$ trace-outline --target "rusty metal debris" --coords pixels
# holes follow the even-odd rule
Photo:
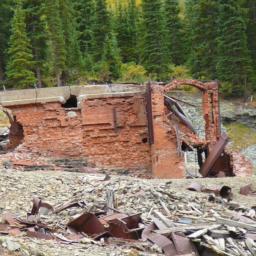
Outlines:
[[[175,249],[171,240],[160,234],[155,233],[152,231],[156,229],[156,228],[154,223],[149,224],[144,230],[142,234],[142,237],[144,240],[148,240],[153,243],[158,245],[166,255],[171,256],[171,255],[175,255]]]
[[[176,117],[178,117],[182,123],[194,133],[196,134],[196,132],[192,124],[188,118],[186,116],[184,112],[178,103],[173,99],[172,98],[165,95],[165,99],[164,97],[166,108],[167,106],[168,110],[174,113]]]
[[[98,236],[107,233],[104,226],[100,221],[96,215],[92,213],[84,213],[82,215],[70,222],[69,222],[67,226],[71,229],[76,232],[82,232],[88,235],[93,236]]]
[[[256,196],[256,190],[254,190],[252,184],[249,184],[240,188],[240,194],[247,196],[247,195]]]
[[[41,213],[45,214],[51,212],[49,211],[54,211],[53,207],[49,204],[36,197],[33,200],[33,206],[31,211],[32,212],[28,214],[31,215],[36,215],[40,213]]]
[[[105,235],[109,235],[118,238],[128,239],[132,239],[136,240],[140,238],[142,229],[138,224],[143,224],[139,214],[129,216],[125,214],[116,213],[108,215],[103,215],[96,216],[96,214],[90,213],[85,213],[80,216],[72,221],[67,225],[70,229],[76,232],[82,232],[86,234],[95,238],[103,237],[101,236]]]
[[[56,206],[54,210],[54,214],[55,212],[56,214],[61,212],[67,209],[74,207],[78,207],[82,208],[85,207],[86,203],[82,200],[73,200],[70,202],[68,202],[62,205]]]
[[[229,186],[223,185],[225,186],[213,187],[206,187],[202,185],[199,183],[194,182],[189,185],[187,189],[191,191],[201,192],[208,193],[212,193],[216,195],[226,199],[231,200],[233,196],[232,191],[232,190]]]
[[[204,178],[211,175],[212,169],[217,160],[219,159],[224,150],[224,149],[228,142],[228,136],[224,133],[213,147],[206,160],[200,169],[200,172]]]
[[[171,233],[170,237],[167,237],[163,235],[153,232],[157,230],[157,228],[155,224],[151,222],[151,224],[147,226],[144,230],[142,234],[142,238],[145,240],[148,240],[153,243],[159,246],[166,256],[187,255],[192,255],[196,256],[199,255],[197,250],[190,240],[181,234],[173,232]]]
[[[177,193],[159,188],[151,192],[158,202],[158,208],[149,211],[148,218],[140,214],[127,214],[113,208],[112,211],[106,211],[107,199],[103,206],[88,207],[86,210],[82,209],[86,203],[81,200],[75,200],[56,206],[52,206],[46,203],[46,209],[49,210],[48,216],[42,214],[45,204],[42,199],[34,198],[32,210],[26,217],[19,217],[9,214],[3,215],[3,222],[0,226],[0,234],[9,235],[20,235],[21,233],[29,237],[47,240],[54,240],[64,244],[81,243],[86,239],[91,243],[132,243],[137,246],[138,244],[142,246],[155,247],[163,252],[166,256],[205,255],[243,255],[252,256],[248,252],[256,251],[256,213],[254,208],[244,208],[232,201],[230,201],[232,192],[231,188],[227,186],[218,187],[205,187],[197,183],[192,183],[188,188],[189,190],[214,194],[215,200],[210,203],[205,196],[192,198],[188,198],[181,196]],[[58,222],[62,211],[69,210],[74,207],[81,212],[75,215],[71,221],[63,222],[61,229]],[[57,221],[52,226],[46,221],[48,217],[54,217]],[[238,250],[240,254],[236,253]]]
[[[152,106],[152,91],[151,84],[149,83],[147,84],[146,95],[146,109],[148,124],[148,135],[149,145],[154,144],[154,130],[153,123]]]

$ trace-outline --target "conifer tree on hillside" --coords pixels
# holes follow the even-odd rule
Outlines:
[[[71,0],[59,0],[59,5],[60,17],[62,24],[64,40],[65,44],[66,54],[66,68],[65,73],[66,79],[71,78],[72,78],[73,72],[77,72],[81,66],[81,56],[80,47],[78,39],[79,37],[78,30],[77,17],[73,1]]]
[[[56,78],[57,86],[63,86],[63,76],[66,69],[67,56],[67,52],[65,46],[64,31],[60,13],[60,5],[59,0],[46,0],[46,6],[47,28],[47,32],[49,51],[48,60],[52,71]]]
[[[124,6],[120,4],[119,5],[117,9],[116,26],[118,45],[121,51],[121,54],[123,62],[133,62],[137,63],[138,61],[138,42],[139,38],[138,23],[139,15],[135,0],[129,0],[128,5],[129,6]]]
[[[44,1],[40,0],[25,0],[25,1],[26,21],[28,33],[31,42],[34,61],[35,63],[35,68],[37,80],[37,86],[42,88],[43,84],[43,77],[46,69],[47,63],[47,40],[46,25],[45,8]]]
[[[92,58],[93,56],[94,38],[94,34],[95,12],[95,5],[94,0],[78,0],[75,6],[78,14],[78,21],[79,39],[80,49],[84,59],[85,66],[87,70],[91,70],[93,62]]]
[[[167,71],[168,59],[167,48],[165,39],[165,35],[163,14],[162,1],[158,0],[150,1],[152,0],[142,0],[143,20],[143,28],[144,32],[143,39],[143,48],[142,61],[145,67],[150,74],[156,75],[159,80],[165,77],[165,72]]]
[[[190,57],[192,45],[193,26],[193,25],[195,22],[195,9],[197,2],[197,0],[185,0],[185,9],[184,13],[185,13],[183,22],[184,36],[184,54],[186,61]]]
[[[204,79],[216,79],[216,68],[217,46],[217,32],[218,24],[217,20],[218,14],[218,1],[206,0],[198,0],[193,6],[193,11],[191,12],[190,39],[190,47],[189,66],[191,67],[191,71],[194,77]]]
[[[180,10],[179,5],[179,1],[177,0],[165,0],[165,10],[164,15],[165,13],[166,27],[166,36],[168,51],[169,57],[175,65],[178,65],[183,64],[184,60],[184,46],[181,21],[180,22],[179,14]]]
[[[96,62],[101,61],[103,54],[104,48],[104,44],[107,36],[111,31],[111,22],[109,14],[107,8],[106,1],[104,0],[96,0],[95,18],[94,31],[94,38],[95,42],[94,47],[94,59]]]
[[[246,24],[241,7],[236,0],[220,0],[220,4],[218,26],[219,27],[218,34],[218,48],[217,71],[218,77],[220,80],[229,82],[236,86],[233,89],[233,94],[238,94],[243,92],[247,89],[248,85],[251,81],[252,76],[251,63],[248,47],[246,31]]]
[[[8,42],[10,35],[10,25],[12,17],[13,12],[12,11],[12,5],[13,5],[12,1],[8,0],[1,0],[0,3],[0,81],[4,79],[5,77],[5,72],[7,60],[7,52]]]
[[[248,18],[247,33],[247,37],[249,48],[252,57],[253,63],[253,68],[255,73],[256,71],[256,1],[252,0],[247,0],[246,3],[245,7],[247,8]],[[256,85],[255,88],[256,90]]]
[[[8,53],[9,57],[7,67],[7,77],[9,82],[13,87],[18,88],[25,88],[33,86],[36,81],[36,79],[33,71],[34,65],[30,42],[27,34],[25,20],[25,13],[20,0],[18,2],[15,8],[14,16],[12,20],[11,35],[9,45]]]
[[[119,49],[117,43],[116,37],[114,33],[112,32],[110,32],[106,37],[105,43],[104,44],[102,60],[103,64],[105,64],[107,68],[109,81],[112,81],[118,79],[120,75],[121,60],[120,55]]]

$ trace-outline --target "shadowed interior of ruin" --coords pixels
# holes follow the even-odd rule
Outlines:
[[[77,108],[78,104],[77,97],[74,95],[70,95],[69,99],[67,99],[67,100],[63,105],[62,103],[62,107],[67,108]]]

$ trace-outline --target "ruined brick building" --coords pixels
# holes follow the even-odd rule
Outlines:
[[[133,169],[147,169],[153,173],[155,177],[164,178],[185,178],[185,168],[183,152],[187,150],[197,150],[200,171],[203,176],[214,176],[233,175],[236,168],[235,160],[230,153],[224,151],[227,140],[226,136],[221,134],[218,89],[218,83],[214,82],[204,83],[193,80],[184,80],[180,81],[176,80],[166,86],[156,84],[146,85],[93,85],[19,90],[15,91],[5,91],[0,94],[0,103],[9,117],[11,125],[9,139],[10,139],[9,148],[14,148],[21,143],[30,150],[47,153],[54,157],[65,157],[86,159],[90,165],[101,167]],[[202,93],[203,102],[202,106],[205,123],[205,139],[200,139],[177,101],[167,95],[173,90],[184,84],[193,86],[199,89]]]

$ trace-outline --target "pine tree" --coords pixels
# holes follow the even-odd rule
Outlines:
[[[8,52],[9,56],[7,67],[7,75],[10,85],[20,88],[26,88],[32,86],[36,81],[36,79],[33,71],[34,65],[30,42],[27,35],[25,20],[25,14],[24,10],[20,1],[19,0],[15,9],[14,16],[12,22],[11,34]]]
[[[125,6],[120,4],[119,5],[117,9],[116,26],[118,45],[121,51],[121,54],[123,62],[133,62],[137,63],[138,61],[138,45],[139,37],[138,39],[139,34],[138,27],[138,20],[139,16],[137,7],[136,6],[136,1],[134,0],[129,0],[128,5],[129,6]]]
[[[64,35],[63,26],[60,13],[60,5],[59,0],[46,0],[46,7],[47,27],[47,31],[49,51],[48,58],[52,71],[56,78],[58,87],[63,85],[63,76],[66,69],[67,56],[67,52],[65,46],[65,42]]]
[[[110,32],[106,37],[106,39],[104,45],[103,53],[102,62],[107,65],[107,67],[109,75],[109,81],[115,80],[119,78],[120,74],[121,61],[119,49],[117,43],[116,37],[114,33],[112,32]]]
[[[234,85],[233,94],[239,94],[245,92],[249,83],[251,82],[252,75],[251,64],[251,60],[249,54],[246,33],[246,21],[245,23],[243,12],[239,3],[235,0],[221,0],[220,3],[219,15],[218,48],[217,73],[220,80],[229,82]]]
[[[190,46],[189,66],[191,67],[191,71],[195,78],[204,79],[216,79],[216,74],[217,38],[217,32],[218,24],[217,20],[218,14],[218,1],[206,0],[199,0],[193,5],[192,9],[190,23],[191,23],[190,28],[191,37]]]
[[[247,0],[246,3],[245,7],[247,8],[248,19],[247,32],[248,44],[250,52],[252,57],[253,63],[254,72],[256,72],[256,28],[256,2],[253,0]]]
[[[47,37],[46,28],[45,9],[44,1],[40,0],[25,0],[26,21],[28,33],[31,42],[32,48],[35,64],[35,68],[37,80],[37,86],[42,88],[43,84],[43,77],[47,64]]]
[[[96,0],[95,20],[94,31],[94,38],[95,42],[94,47],[94,59],[96,62],[100,61],[103,55],[104,47],[104,43],[108,34],[111,30],[111,22],[107,8],[105,0]]]
[[[192,45],[193,27],[194,29],[193,25],[195,22],[195,7],[197,3],[197,0],[185,0],[185,7],[183,24],[184,30],[184,38],[185,36],[184,45],[184,55],[186,60],[188,60],[191,54],[192,46],[194,45]]]
[[[184,60],[184,46],[181,21],[180,22],[179,14],[180,10],[179,5],[179,1],[177,0],[165,0],[165,6],[166,28],[166,36],[168,51],[169,57],[175,65],[178,65],[183,64]]]
[[[64,40],[65,44],[66,54],[66,68],[65,72],[66,78],[72,78],[72,72],[77,72],[79,69],[81,65],[81,55],[79,41],[78,27],[76,14],[73,2],[72,0],[59,0],[60,6],[59,4],[60,17],[62,24]]]
[[[10,34],[10,25],[13,13],[11,8],[13,4],[13,2],[9,0],[1,0],[0,3],[0,81],[4,79],[5,77],[5,71],[6,67],[7,59],[8,58],[6,48],[7,50]]]
[[[94,39],[94,35],[95,15],[95,4],[93,0],[78,0],[75,6],[78,14],[78,23],[79,37],[80,49],[84,59],[86,69],[91,70],[93,62],[92,58],[93,56]]]
[[[164,29],[162,4],[161,0],[153,0],[155,1],[147,0],[142,0],[143,20],[143,28],[144,32],[143,39],[143,49],[142,61],[145,67],[150,74],[156,75],[159,80],[164,77],[166,72],[168,63],[166,42],[165,40]]]

